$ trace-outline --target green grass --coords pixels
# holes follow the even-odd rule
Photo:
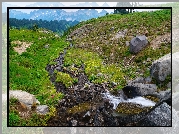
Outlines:
[[[59,53],[69,44],[66,42],[62,40],[64,39],[55,38],[54,33],[48,34],[37,32],[30,30],[25,29],[21,30],[14,29],[9,31],[10,39],[10,45],[9,43],[10,48],[9,53],[10,53],[9,58],[9,68],[10,90],[22,90],[32,94],[39,100],[41,104],[45,104],[49,106],[51,110],[52,109],[53,109],[58,102],[58,100],[62,98],[64,94],[56,92],[56,90],[54,86],[51,82],[49,78],[48,73],[45,69],[45,68],[48,63],[53,61],[53,60],[59,56]],[[32,42],[33,43],[30,48],[27,49],[27,52],[25,52],[20,55],[16,52],[15,52],[13,48],[17,44],[12,44],[12,41],[19,41],[28,42]],[[40,122],[37,123],[35,119],[34,118],[35,114],[27,125],[41,125],[45,125],[45,122],[51,117],[48,117],[49,115],[43,117],[44,121],[40,124]],[[47,50],[44,46],[47,44],[50,44],[50,46]],[[12,118],[16,118],[17,116],[12,113]],[[40,119],[40,118],[43,118],[39,116],[36,117]],[[18,124],[18,122],[17,121],[14,125]],[[40,41],[39,38],[43,38]]]
[[[72,78],[69,74],[61,72],[55,72],[56,74],[56,82],[60,82],[64,84],[66,88],[68,88],[78,81],[78,79],[74,78]]]
[[[130,14],[123,15],[117,14],[113,14],[104,16],[97,19],[93,19],[79,23],[79,24],[68,31],[71,31],[70,38],[74,39],[74,43],[77,48],[81,48],[87,51],[91,51],[98,54],[102,61],[103,61],[107,64],[113,64],[121,69],[121,71],[128,80],[134,79],[135,78],[142,74],[142,76],[149,76],[149,73],[146,72],[151,65],[153,61],[171,52],[171,43],[164,43],[159,45],[160,48],[154,49],[151,43],[153,39],[154,39],[158,36],[162,36],[171,32],[171,10],[166,9],[164,10],[160,10],[152,12],[137,12]],[[148,31],[147,37],[149,42],[148,46],[136,55],[131,54],[127,45],[126,47],[126,41],[130,41],[132,38],[138,34],[141,35],[145,34],[146,30]],[[128,29],[127,33],[124,38],[117,39],[113,39],[118,31],[126,30],[124,29]],[[113,31],[109,30],[113,27],[114,29]],[[140,69],[140,73],[135,72]],[[149,57],[150,61],[146,61]],[[93,76],[92,79],[96,79]],[[99,62],[95,63],[96,64]]]

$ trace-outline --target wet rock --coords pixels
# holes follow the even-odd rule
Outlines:
[[[157,60],[153,62],[151,67],[150,69],[150,73],[151,77],[155,78],[158,82],[160,82],[164,81],[167,76],[170,75],[171,75],[171,54],[168,54],[164,56]]]
[[[145,35],[141,36],[138,36],[133,38],[130,42],[129,49],[130,47],[130,52],[135,54],[142,50],[143,48],[147,46],[148,42]]]
[[[47,114],[49,111],[49,107],[46,105],[39,105],[38,107],[37,105],[36,111],[37,109],[37,113],[43,114]]]
[[[127,86],[122,89],[125,95],[129,98],[133,98],[137,96],[143,96],[149,94],[155,94],[157,90],[157,86],[154,84],[149,84],[135,83],[131,83],[133,84],[128,84]]]
[[[155,108],[154,110],[147,114],[145,118],[141,120],[138,124],[140,126],[171,126],[172,124],[171,113],[172,115],[171,110],[171,108],[166,104],[168,103],[162,103],[162,104]]]

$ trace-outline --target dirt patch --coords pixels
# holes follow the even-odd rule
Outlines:
[[[25,50],[33,44],[30,42],[25,42],[17,41],[13,41],[12,44],[16,44],[19,46],[14,47],[14,50],[20,54],[22,54],[22,53],[27,51]]]
[[[163,44],[171,43],[171,33],[166,33],[165,35],[161,35],[156,37],[156,38],[152,40],[150,44],[151,44],[151,48],[152,47],[155,49],[160,47],[161,45],[161,44],[165,43]]]

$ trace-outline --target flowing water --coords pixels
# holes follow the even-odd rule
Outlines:
[[[141,105],[146,107],[155,106],[156,103],[150,100],[140,96],[136,97],[132,99],[130,99],[124,100],[122,96],[117,97],[113,95],[109,92],[105,92],[107,93],[103,93],[105,99],[109,99],[110,103],[112,103],[114,105],[113,108],[114,109],[116,109],[119,103],[124,102],[130,102],[136,104],[141,104]]]

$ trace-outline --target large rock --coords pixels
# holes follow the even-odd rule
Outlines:
[[[130,52],[135,54],[142,50],[143,48],[147,46],[148,42],[145,35],[141,36],[138,36],[133,38],[130,42],[130,47],[129,45],[130,51]]]
[[[150,70],[151,77],[155,78],[158,82],[161,82],[165,80],[168,75],[171,75],[171,54],[168,54],[164,56],[157,60],[153,62],[151,67]]]
[[[10,90],[9,93],[9,98],[15,98],[19,100],[19,102],[23,103],[24,104],[28,107],[29,107],[34,104],[40,104],[40,102],[34,97],[35,96],[31,94],[21,90]]]
[[[150,94],[148,95],[156,94],[157,88],[158,87],[154,84],[150,84],[136,83],[129,83],[127,86],[122,89],[125,95],[129,98],[133,98],[137,96],[142,96],[146,95]]]
[[[137,124],[140,126],[172,126],[172,122],[171,115],[172,114],[170,106],[166,105],[168,104],[164,102],[165,103],[163,103],[154,109],[154,110],[147,114],[145,118],[140,121],[141,122]]]

